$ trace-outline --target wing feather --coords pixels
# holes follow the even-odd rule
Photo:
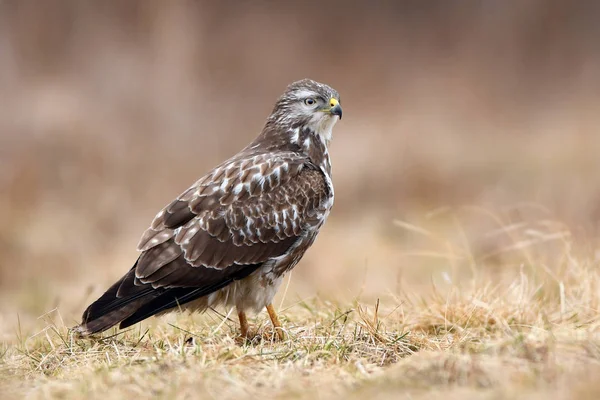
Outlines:
[[[308,234],[321,225],[330,205],[331,193],[323,173],[307,159],[291,152],[277,154],[241,155],[223,164],[202,178],[157,214],[151,225],[142,236],[138,245],[141,255],[132,269],[85,311],[80,331],[86,333],[99,332],[120,322],[122,328],[164,310],[216,291],[238,279],[242,279],[270,260],[290,257],[290,249],[295,249]],[[294,263],[300,258],[293,254]],[[303,252],[308,245],[302,245]]]
[[[136,276],[147,279],[165,266],[182,268],[183,263],[170,263],[182,255],[188,267],[184,269],[195,276],[193,282],[208,268],[226,269],[236,265],[255,265],[283,255],[302,235],[304,230],[319,222],[310,217],[313,208],[323,208],[323,203],[329,194],[323,173],[306,159],[292,153],[284,153],[277,155],[256,155],[238,159],[223,164],[197,182],[158,214],[149,229],[144,233],[138,247],[143,251],[136,268]],[[153,286],[172,285],[170,278],[176,277],[172,274],[159,275],[161,280],[152,280]]]

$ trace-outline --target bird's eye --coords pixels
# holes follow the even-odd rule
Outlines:
[[[316,100],[312,98],[308,98],[304,100],[304,103],[309,106],[311,106],[315,104],[316,102]]]

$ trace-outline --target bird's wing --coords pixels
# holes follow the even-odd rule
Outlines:
[[[322,172],[306,159],[292,153],[253,155],[228,161],[202,178],[157,214],[151,226],[142,236],[138,248],[142,252],[135,269],[136,282],[150,284],[154,288],[185,287],[201,287],[229,277],[229,272],[237,274],[247,266],[255,266],[282,255],[308,230],[320,223],[325,211],[327,198],[331,195]]]
[[[264,263],[288,254],[293,245],[300,242],[307,231],[320,225],[329,206],[328,200],[332,194],[322,172],[307,159],[290,153],[280,153],[239,157],[218,167],[202,178],[161,211],[155,218],[151,226],[143,235],[138,247],[142,252],[133,268],[85,310],[78,331],[84,335],[102,331],[120,322],[121,328],[131,325],[152,315],[211,293],[249,275]]]

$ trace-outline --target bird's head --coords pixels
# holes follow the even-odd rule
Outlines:
[[[338,120],[342,118],[342,109],[338,92],[329,86],[309,79],[305,79],[290,84],[275,105],[269,121],[290,128],[309,129],[328,143],[331,139],[333,127]]]

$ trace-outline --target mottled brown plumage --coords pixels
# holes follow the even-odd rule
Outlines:
[[[220,304],[237,307],[243,332],[247,327],[245,313],[248,309],[258,311],[265,306],[277,328],[278,320],[270,304],[285,273],[292,269],[314,241],[332,206],[334,194],[331,179],[331,166],[327,149],[333,126],[342,115],[338,92],[327,86],[308,79],[291,84],[277,102],[260,135],[246,148],[205,175],[158,213],[138,244],[141,253],[133,268],[84,311],[81,325],[76,328],[82,335],[100,332],[118,324],[122,328],[159,313],[175,308],[203,310]]]

